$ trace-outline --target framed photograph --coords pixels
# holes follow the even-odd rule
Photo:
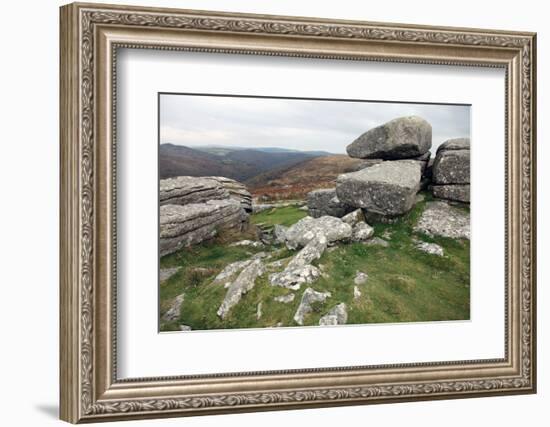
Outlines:
[[[535,152],[536,36],[530,33],[73,3],[61,8],[61,220],[60,347],[61,418],[72,423],[221,413],[529,393],[536,392],[536,213]]]

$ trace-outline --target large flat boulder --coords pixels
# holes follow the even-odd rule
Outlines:
[[[398,161],[384,162],[359,171],[340,175],[337,180],[336,189],[336,194],[341,201],[356,208],[365,208],[367,212],[385,216],[397,216],[405,213],[411,209],[415,202],[416,193],[418,192],[421,178],[421,166],[419,161]]]
[[[238,201],[232,199],[210,200],[204,203],[194,203],[183,206],[179,205],[160,205],[160,255],[163,256],[190,245],[199,243],[216,236],[219,229],[233,229],[241,232],[248,223],[249,217]]]
[[[470,184],[470,150],[462,149],[446,149],[438,151],[433,165],[432,178],[434,184]]]
[[[309,216],[300,220],[287,229],[284,235],[286,246],[290,249],[294,249],[305,246],[313,239],[321,235],[325,236],[329,244],[337,241],[350,239],[352,235],[352,227],[338,218],[330,216],[325,216],[318,218],[313,218]]]
[[[341,202],[336,195],[336,191],[333,187],[332,189],[320,189],[309,192],[307,196],[307,202],[309,217],[318,218],[327,215],[341,218],[353,210],[353,208]]]
[[[432,127],[427,121],[420,117],[416,116],[408,116],[394,119],[382,125],[369,130],[361,135],[346,148],[348,155],[352,157],[366,159],[387,159],[391,160],[409,158],[423,155],[431,149],[432,139]]]
[[[244,185],[234,180],[223,177],[202,177],[180,176],[161,180],[160,181],[159,201],[160,205],[185,205],[193,203],[203,203],[209,200],[223,200],[231,198],[238,201],[246,212],[252,212],[252,196]]]

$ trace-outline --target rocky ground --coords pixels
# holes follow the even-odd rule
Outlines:
[[[162,180],[160,186],[160,294],[161,330],[189,330],[265,327],[449,320],[468,319],[470,302],[470,217],[469,213],[470,175],[470,142],[467,137],[448,140],[438,148],[434,159],[430,156],[432,126],[419,116],[398,118],[365,132],[347,147],[348,156],[356,161],[353,170],[338,174],[329,187],[308,191],[306,200],[267,201],[253,198],[245,185],[231,179],[213,176],[196,178],[184,176]]]
[[[353,219],[345,218],[350,224],[336,218],[319,225],[319,230],[330,228],[329,238],[304,236],[308,232],[315,233],[311,218],[299,205],[274,207],[251,216],[251,222],[272,233],[271,242],[265,243],[258,239],[242,239],[242,235],[228,233],[213,240],[181,250],[161,259],[161,330],[185,330],[377,323],[469,319],[469,209],[467,205],[454,206],[442,201],[434,201],[430,193],[425,192],[413,210],[392,224],[374,224],[370,237],[353,241]],[[288,225],[288,217],[293,217],[295,226],[285,229],[280,223]],[[441,216],[441,209],[447,209],[453,216]],[[456,221],[462,221],[463,227],[456,227]]]

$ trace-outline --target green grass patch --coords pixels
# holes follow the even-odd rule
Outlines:
[[[296,206],[287,206],[285,207],[275,208],[257,213],[251,216],[251,222],[254,224],[259,224],[261,223],[270,226],[277,224],[285,226],[289,226],[295,223],[301,219],[307,216],[307,211],[302,210]]]

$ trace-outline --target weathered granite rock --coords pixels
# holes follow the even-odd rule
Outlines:
[[[432,127],[427,121],[420,117],[416,116],[410,116],[397,118],[366,132],[360,136],[346,148],[348,155],[351,157],[367,159],[399,159],[415,157],[425,154],[431,148],[432,140]]]
[[[438,148],[436,153],[446,150],[470,150],[470,138],[453,138],[455,139],[450,139],[441,144]]]
[[[341,201],[357,208],[364,208],[370,213],[391,217],[401,215],[407,212],[413,207],[416,194],[419,189],[421,174],[421,167],[418,161],[400,161],[384,162],[360,171],[341,175],[337,177],[336,193]]]
[[[185,296],[186,295],[182,293],[174,298],[170,306],[163,316],[164,317],[162,317],[164,321],[172,321],[176,320],[180,317],[181,307],[184,301]]]
[[[276,224],[275,224],[273,228],[273,243],[277,244],[281,244],[285,242],[286,238],[286,233],[288,229],[288,227],[282,225]]]
[[[440,256],[444,256],[444,252],[443,248],[439,245],[434,243],[430,243],[418,240],[415,240],[414,244],[416,248],[420,250],[429,254]]]
[[[354,283],[357,285],[361,285],[367,282],[368,278],[368,277],[367,273],[357,271],[354,279]]]
[[[307,288],[304,292],[302,296],[300,304],[294,316],[294,320],[298,325],[303,325],[305,316],[311,312],[312,310],[311,304],[318,302],[323,302],[332,295],[330,292],[318,292],[311,288]]]
[[[270,284],[273,286],[278,286],[293,290],[298,290],[304,284],[309,284],[315,282],[320,277],[321,273],[319,269],[312,265],[307,264],[300,266],[296,266],[292,268],[285,268],[282,272],[276,273],[272,273],[269,277]]]
[[[214,237],[219,229],[233,229],[242,231],[248,223],[248,216],[238,201],[230,199],[223,200],[210,200],[204,203],[194,203],[183,206],[179,205],[160,205],[160,255],[163,256],[190,245],[195,244]]]
[[[439,236],[457,239],[463,238],[470,239],[470,215],[463,210],[450,206],[448,203],[441,201],[435,202],[428,202],[425,209],[414,228],[415,231],[424,233],[430,236]]]
[[[325,234],[319,232],[314,238],[310,239],[306,246],[303,247],[292,259],[287,266],[287,268],[292,268],[302,266],[310,263],[315,260],[320,258],[327,247],[328,240]]]
[[[358,286],[356,285],[355,285],[353,290],[353,294],[354,300],[358,300],[361,296],[362,294]]]
[[[218,316],[222,319],[226,317],[231,308],[239,302],[243,294],[244,294],[251,290],[255,285],[255,279],[264,272],[265,268],[261,260],[256,259],[243,269],[237,278],[229,287],[223,302],[222,303],[217,312]]]
[[[261,319],[262,315],[262,302],[260,301],[257,305],[256,315],[256,319],[259,320]]]
[[[433,165],[432,178],[434,184],[470,184],[470,150],[447,149],[438,151],[438,152]]]
[[[179,327],[180,331],[183,331],[188,332],[192,330],[191,326],[183,324],[180,324]]]
[[[181,268],[182,267],[174,267],[172,268],[168,268],[160,269],[159,276],[159,281],[161,285],[165,282],[178,272]]]
[[[251,212],[252,208],[252,199],[251,195],[243,184],[231,179],[223,177],[202,177],[181,176],[177,177],[160,180],[160,184],[159,201],[160,205],[180,205],[184,206],[189,204],[202,203],[212,200],[223,200],[231,198],[239,202],[246,212]]]
[[[349,239],[352,234],[352,227],[348,224],[344,223],[341,219],[330,216],[325,216],[318,218],[313,218],[308,216],[300,220],[287,229],[285,236],[285,240],[286,246],[290,249],[294,249],[307,245],[311,239],[321,234],[326,237],[329,244],[337,241]]]
[[[357,209],[342,217],[342,221],[352,226],[352,227],[361,222],[365,222],[365,217],[362,209]]]
[[[453,185],[433,185],[432,190],[434,197],[457,201],[465,203],[470,203],[470,184],[455,184]]]
[[[374,233],[374,228],[365,222],[361,222],[356,224],[353,228],[352,233],[352,240],[356,242],[366,241],[372,237]]]
[[[318,218],[327,215],[337,217],[342,217],[354,209],[341,202],[336,195],[336,189],[322,189],[309,192],[307,196],[307,203],[309,215],[314,218]]]
[[[295,295],[294,293],[290,293],[285,295],[274,297],[274,301],[286,304],[294,301],[295,297]]]
[[[348,316],[347,313],[347,307],[345,303],[340,303],[334,307],[325,315],[321,317],[319,321],[319,325],[324,326],[335,325],[339,325],[346,324]]]
[[[274,273],[269,276],[269,281],[272,286],[279,286],[295,290],[299,289],[303,283],[311,283],[317,279],[321,273],[317,267],[310,265],[312,261],[320,258],[327,246],[327,237],[323,234],[319,234],[308,241],[308,244],[294,256],[283,271],[278,273]]]
[[[252,262],[250,258],[249,260],[239,261],[234,262],[227,265],[214,279],[213,283],[223,283],[225,287],[229,287],[231,283],[231,279],[238,273]]]

